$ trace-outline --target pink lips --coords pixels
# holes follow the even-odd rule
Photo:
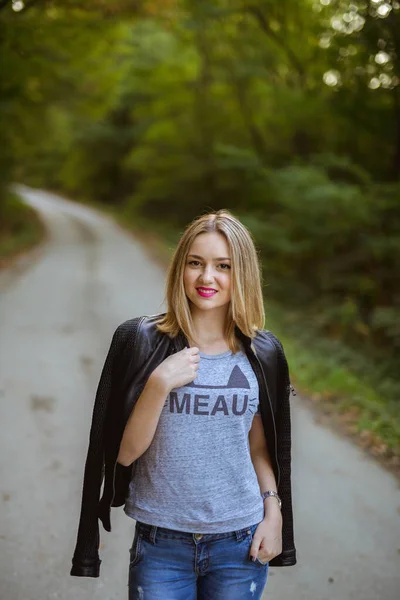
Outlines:
[[[218,292],[210,288],[197,288],[197,290],[198,294],[202,297],[209,297],[213,296]]]

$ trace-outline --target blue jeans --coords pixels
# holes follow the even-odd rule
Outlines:
[[[213,534],[199,534],[174,530],[145,524],[137,520],[133,543],[130,552],[129,581],[129,600],[259,600],[266,584],[269,562],[263,563],[257,559],[253,563],[250,558],[250,549],[253,536],[258,524],[237,531]]]

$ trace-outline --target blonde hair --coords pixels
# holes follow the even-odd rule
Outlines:
[[[167,311],[157,323],[158,330],[174,338],[181,330],[188,340],[194,340],[193,324],[191,316],[189,301],[185,293],[183,277],[187,256],[196,236],[203,233],[218,232],[226,238],[231,254],[231,296],[225,326],[225,337],[232,352],[237,352],[240,348],[235,332],[235,325],[239,328],[241,332],[251,338],[255,337],[257,329],[263,329],[265,318],[262,291],[262,277],[257,252],[251,235],[245,226],[226,209],[223,209],[202,215],[189,224],[182,235],[175,251],[168,271],[166,285],[166,293]]]

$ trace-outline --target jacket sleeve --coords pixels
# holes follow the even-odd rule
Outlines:
[[[118,362],[120,343],[120,326],[115,332],[104,364],[96,393],[89,439],[89,444],[85,466],[80,518],[76,546],[72,561],[71,575],[82,577],[99,577],[100,565],[98,550],[100,540],[98,518],[98,506],[100,491],[104,473],[104,449],[105,425],[107,410],[113,394],[116,381],[116,369]]]
[[[291,386],[290,382],[288,365],[282,345],[275,335],[273,341],[275,345],[277,353],[277,412],[276,417],[277,439],[277,455],[280,468],[280,483],[278,489],[278,493],[282,500],[282,553],[270,561],[270,566],[290,566],[296,564],[296,549],[294,543],[294,535],[291,480],[291,429],[290,396]]]

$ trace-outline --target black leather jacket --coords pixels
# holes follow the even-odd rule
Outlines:
[[[84,477],[81,511],[76,546],[72,562],[71,576],[98,577],[100,572],[99,545],[99,518],[106,531],[111,531],[110,507],[124,505],[133,466],[124,467],[117,462],[119,447],[126,422],[151,373],[165,358],[189,345],[183,333],[173,338],[158,331],[154,323],[161,314],[131,319],[120,325],[115,331],[99,382],[95,400]],[[280,341],[269,331],[259,330],[253,340],[246,336],[236,326],[236,334],[243,343],[248,358],[257,377],[260,393],[260,410],[268,447],[282,505],[283,529],[283,552],[270,561],[270,566],[288,566],[296,564],[296,552],[294,544],[291,490],[291,467],[290,384],[288,366]],[[104,478],[104,485],[101,500],[99,492]]]

